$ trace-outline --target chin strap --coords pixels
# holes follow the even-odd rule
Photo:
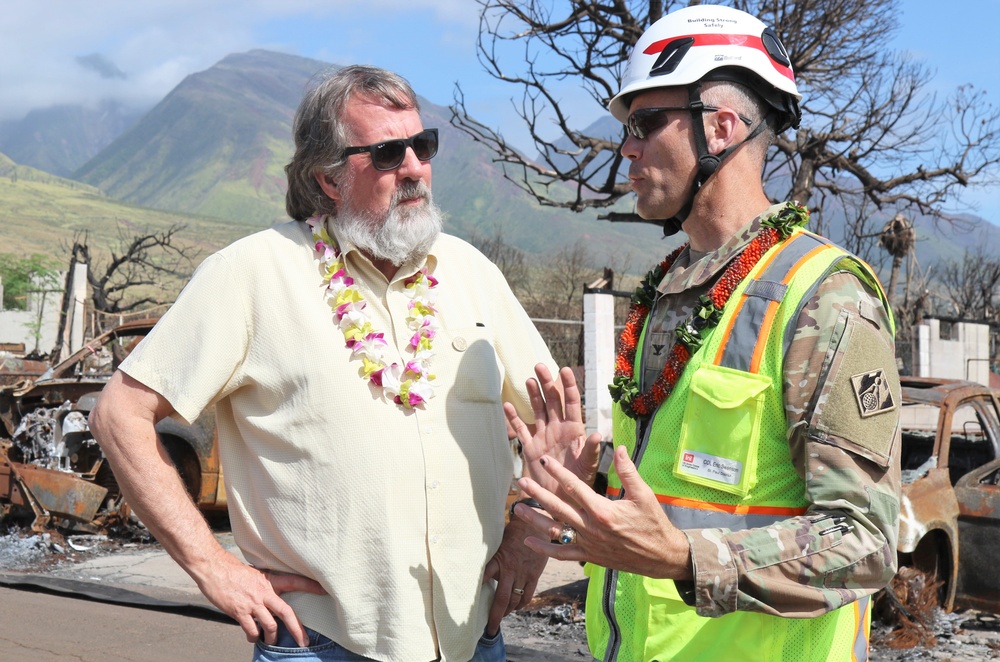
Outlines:
[[[689,98],[688,103],[691,115],[698,163],[694,181],[686,202],[675,217],[663,221],[663,236],[672,236],[681,230],[681,225],[690,213],[695,197],[704,183],[718,170],[724,160],[742,145],[759,135],[766,125],[767,118],[762,119],[743,140],[730,146],[718,154],[711,154],[708,149],[703,120],[705,108],[700,96],[701,82],[696,82],[688,87]]]

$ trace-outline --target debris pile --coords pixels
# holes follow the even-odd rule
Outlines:
[[[917,646],[932,647],[937,643],[935,626],[944,613],[939,607],[938,594],[943,582],[933,580],[925,573],[910,567],[902,566],[887,588],[879,593],[876,600],[874,614],[886,626],[893,629],[873,633],[873,640],[877,639],[879,644],[896,649],[912,648]]]
[[[49,469],[71,473],[78,469],[72,465],[75,460],[78,467],[83,463],[90,464],[86,469],[93,469],[93,463],[103,458],[96,442],[90,435],[86,417],[82,412],[74,410],[71,402],[67,401],[57,408],[40,407],[33,411],[25,413],[13,435],[14,446],[22,453],[21,462]],[[88,463],[84,458],[92,461]]]
[[[49,534],[38,534],[23,536],[16,530],[11,530],[6,536],[0,536],[0,570],[26,570],[37,566],[49,556],[51,549],[51,539]]]

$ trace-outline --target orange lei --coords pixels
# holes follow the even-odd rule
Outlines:
[[[632,418],[650,415],[668,398],[692,355],[700,348],[704,341],[704,334],[718,325],[725,306],[735,290],[768,250],[790,235],[794,228],[806,224],[810,212],[803,207],[790,202],[776,214],[762,221],[763,227],[759,233],[732,262],[708,293],[701,297],[698,305],[687,320],[675,329],[675,339],[661,373],[647,391],[640,392],[634,374],[636,352],[646,319],[652,307],[658,285],[680,253],[688,244],[679,247],[648,273],[633,295],[631,308],[617,347],[614,381],[609,387],[613,400],[618,403],[625,414]]]

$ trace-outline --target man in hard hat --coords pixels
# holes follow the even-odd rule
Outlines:
[[[866,660],[872,593],[885,586],[895,572],[900,494],[898,411],[900,391],[894,356],[893,318],[878,279],[864,262],[823,238],[802,230],[809,211],[793,202],[772,205],[760,181],[765,155],[776,135],[799,124],[799,96],[787,53],[772,30],[746,13],[722,6],[702,5],[675,11],[652,25],[637,42],[609,111],[628,128],[621,152],[630,162],[629,176],[642,218],[663,220],[667,234],[682,230],[689,240],[645,276],[619,342],[612,396],[615,452],[606,498],[587,488],[584,472],[532,448],[572,415],[535,406],[541,435],[533,439],[511,409],[507,414],[522,439],[532,476],[555,476],[561,486],[553,492],[524,477],[521,488],[539,504],[516,505],[514,513],[542,530],[526,544],[555,558],[588,561],[587,632],[591,653],[600,660]],[[555,395],[553,375],[541,367],[534,390]]]

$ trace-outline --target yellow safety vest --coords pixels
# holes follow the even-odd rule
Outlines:
[[[876,275],[862,261],[820,237],[799,229],[766,253],[729,299],[719,323],[691,358],[671,394],[649,421],[641,442],[637,443],[638,422],[624,415],[616,402],[613,411],[614,444],[624,445],[674,525],[680,528],[727,528],[733,530],[762,527],[807,512],[806,489],[791,461],[782,394],[782,364],[801,307],[812,297],[822,281],[835,270],[850,270],[874,288],[889,308]],[[867,660],[870,615],[867,597],[813,619],[791,619],[742,610],[716,618],[701,617],[680,598],[673,580],[654,579],[588,564],[585,570],[590,578],[586,609],[588,643],[594,657],[607,661],[788,661]],[[609,476],[609,497],[621,498],[621,482],[613,470]]]

